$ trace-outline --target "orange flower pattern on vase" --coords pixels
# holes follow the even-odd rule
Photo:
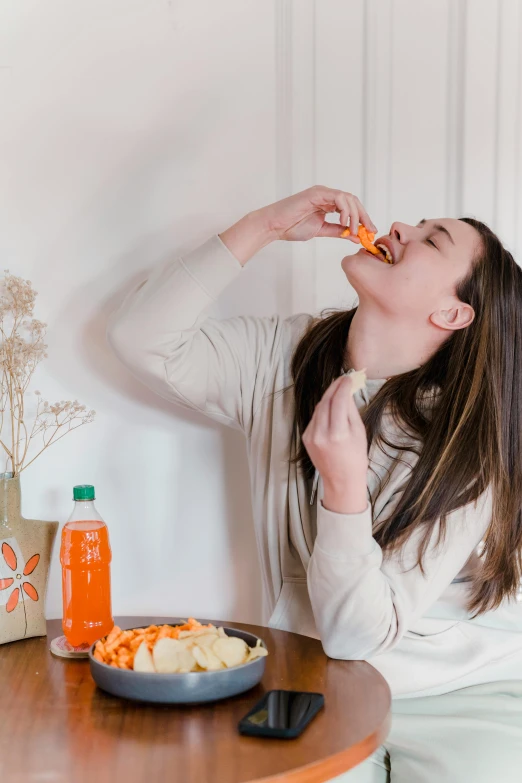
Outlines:
[[[10,596],[6,604],[6,611],[9,613],[15,609],[21,596],[25,611],[25,603],[22,591],[30,598],[34,601],[38,601],[39,597],[36,588],[28,581],[22,578],[28,576],[36,569],[41,556],[37,553],[29,558],[22,572],[18,572],[18,563],[16,554],[13,549],[8,543],[4,541],[1,548],[2,554],[6,564],[15,575],[14,577],[0,579],[0,590],[5,590],[10,588],[16,581],[20,586],[15,587]]]

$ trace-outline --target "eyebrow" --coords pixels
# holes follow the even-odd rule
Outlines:
[[[433,226],[434,230],[439,231],[445,234],[449,239],[452,243],[454,245],[456,244],[455,243],[450,233],[442,224],[438,223],[437,223]],[[423,219],[419,222],[418,227],[422,226],[426,223],[426,219]]]

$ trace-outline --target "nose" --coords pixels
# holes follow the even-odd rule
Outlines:
[[[401,244],[406,244],[413,236],[416,227],[404,223],[398,222],[394,222],[391,227],[390,232],[390,237],[397,240]]]

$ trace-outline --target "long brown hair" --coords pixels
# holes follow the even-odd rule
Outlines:
[[[402,496],[392,515],[375,529],[374,536],[385,552],[395,551],[418,528],[422,529],[418,558],[420,568],[434,529],[440,519],[438,542],[444,539],[447,514],[477,499],[487,489],[493,493],[492,519],[484,539],[481,572],[474,575],[470,587],[469,610],[478,614],[497,607],[505,596],[514,596],[521,582],[522,564],[522,271],[488,226],[472,218],[460,218],[477,230],[482,241],[469,273],[456,287],[457,297],[474,308],[476,318],[469,327],[454,332],[425,365],[393,377],[384,384],[363,413],[369,444],[412,450],[416,446],[391,443],[383,432],[383,412],[390,412],[396,425],[417,444],[418,458]],[[291,364],[295,401],[294,437],[299,432],[297,452],[293,459],[308,479],[314,475],[314,467],[299,435],[305,430],[322,395],[342,370],[353,311],[337,311],[313,321],[297,346]],[[426,395],[431,394],[432,406],[425,406]]]

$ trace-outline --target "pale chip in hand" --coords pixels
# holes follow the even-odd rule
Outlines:
[[[366,370],[365,369],[361,370],[348,372],[348,376],[351,380],[351,390],[352,394],[358,393],[357,392],[362,389],[365,388],[367,379],[366,374]]]

